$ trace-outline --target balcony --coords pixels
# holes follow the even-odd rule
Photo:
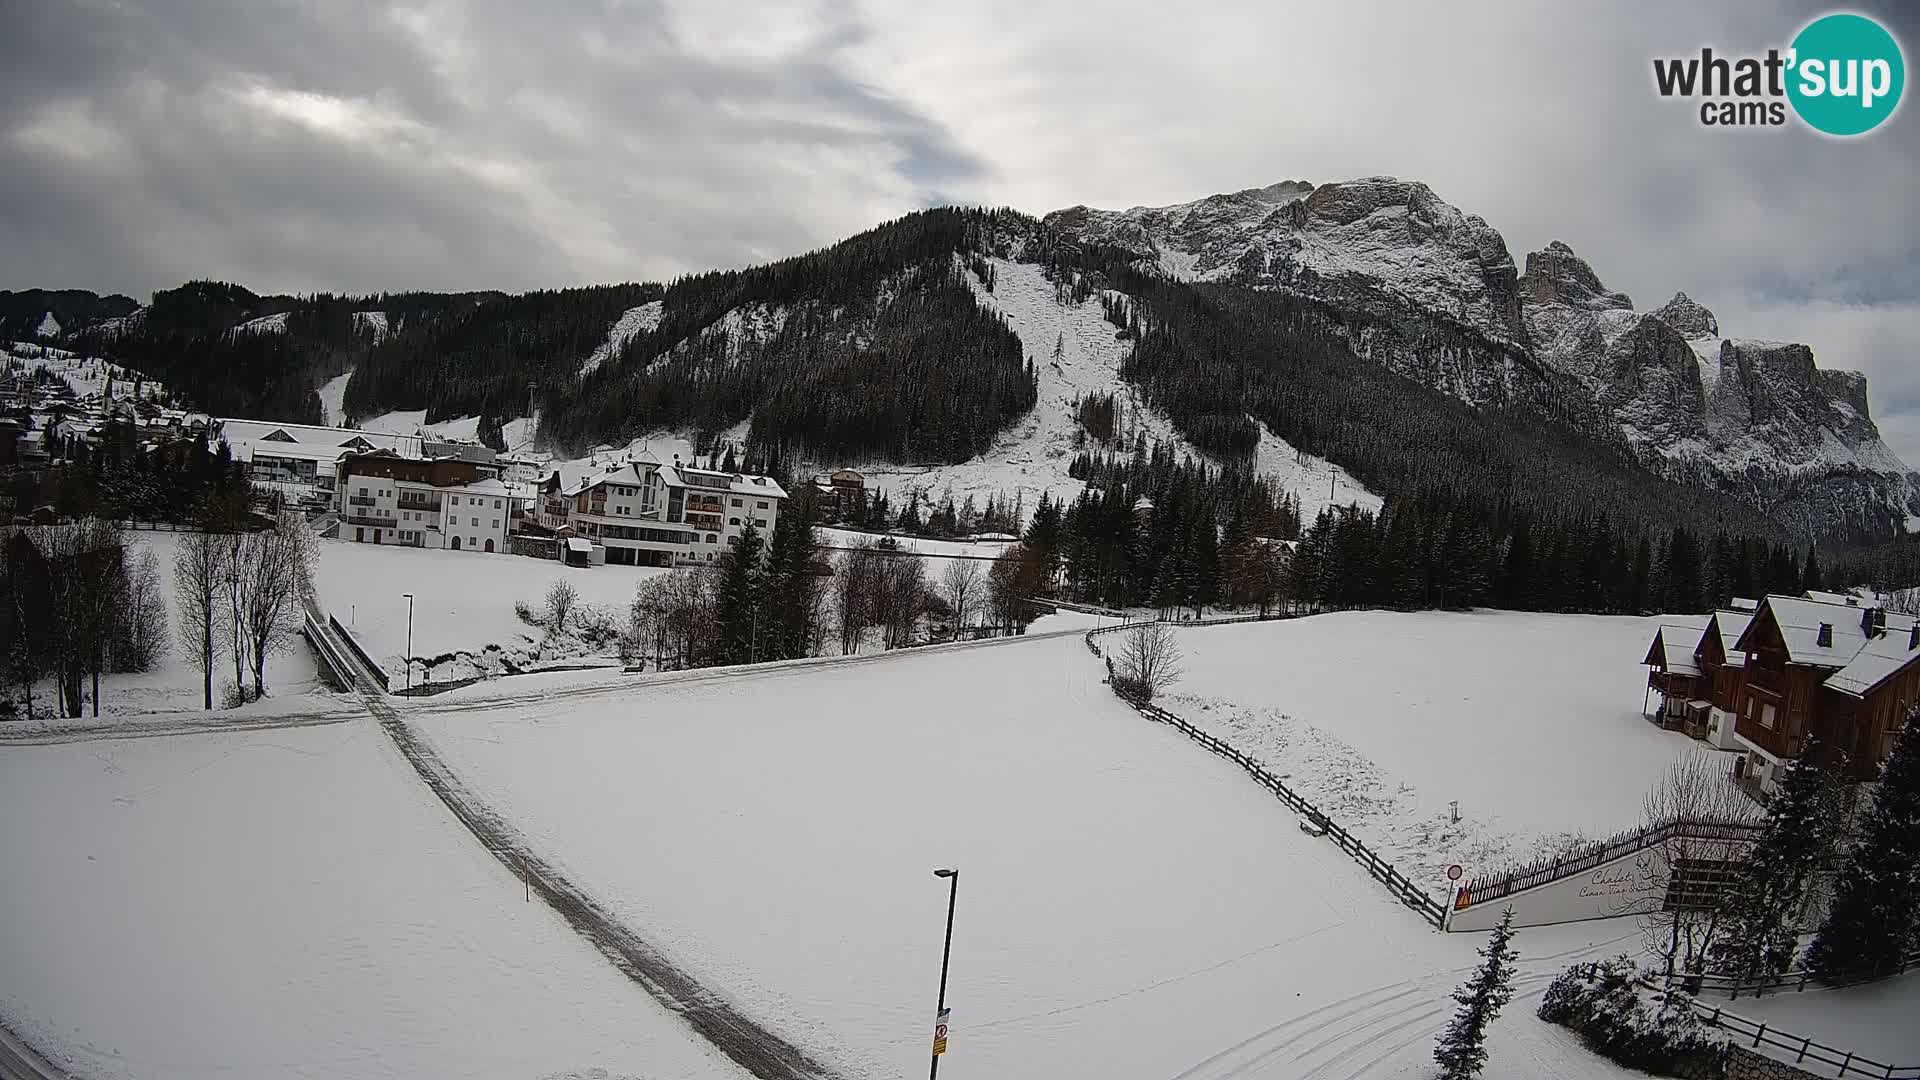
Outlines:
[[[361,496],[358,495],[349,497],[348,501],[351,505],[371,507],[377,505],[376,499],[370,496]]]
[[[442,508],[442,502],[437,499],[431,500],[403,497],[398,500],[397,504],[400,509],[415,511],[426,511],[439,512]]]
[[[361,515],[349,513],[345,519],[349,524],[387,528],[397,528],[395,520],[390,518]]]

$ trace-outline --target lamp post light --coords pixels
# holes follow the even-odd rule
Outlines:
[[[408,600],[408,621],[405,662],[406,672],[406,689],[410,693],[411,685],[412,643],[414,594],[406,593],[402,595]]]
[[[947,1024],[948,1012],[945,1003],[957,887],[959,872],[957,868],[942,868],[933,871],[935,878],[947,878],[950,884],[948,908],[940,978],[935,1032],[930,1065],[930,1080],[937,1080],[938,1063],[946,1048]]]

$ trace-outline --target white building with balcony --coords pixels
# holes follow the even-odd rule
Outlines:
[[[534,517],[543,528],[590,540],[604,550],[604,562],[621,565],[669,566],[707,564],[735,544],[749,523],[768,537],[788,494],[776,481],[764,476],[724,473],[681,464],[677,458],[669,466],[645,456],[598,472],[563,469],[553,471],[542,484]]]
[[[447,458],[422,461],[402,458],[387,450],[346,456],[339,464],[340,514],[337,537],[358,542],[477,552],[506,552],[514,500],[507,486],[469,461]]]

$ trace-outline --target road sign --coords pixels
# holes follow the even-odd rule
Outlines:
[[[943,1008],[938,1012],[933,1041],[933,1055],[937,1057],[944,1054],[947,1048],[948,1034],[948,1022],[950,1014],[950,1009]]]
[[[1459,864],[1454,864],[1449,866],[1446,872],[1447,878],[1451,881],[1459,881],[1463,875],[1463,867]]]

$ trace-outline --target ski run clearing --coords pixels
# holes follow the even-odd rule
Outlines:
[[[1042,493],[1064,501],[1076,498],[1085,485],[1066,472],[1083,435],[1074,412],[1081,398],[1111,394],[1121,406],[1120,431],[1128,437],[1143,434],[1149,443],[1166,441],[1188,456],[1206,458],[1180,436],[1169,419],[1141,398],[1138,387],[1121,379],[1120,369],[1132,344],[1116,337],[1117,327],[1105,319],[1099,294],[1078,303],[1061,303],[1042,266],[992,258],[995,286],[990,292],[970,271],[967,278],[981,306],[1005,319],[1035,366],[1039,397],[1033,410],[1014,421],[987,452],[962,464],[917,468],[883,464],[861,465],[872,483],[888,491],[896,507],[904,505],[906,492],[917,489],[937,500],[951,491],[956,503],[971,495],[982,506],[991,495],[1021,496],[1029,512]],[[1256,467],[1273,475],[1282,489],[1299,495],[1303,520],[1311,522],[1325,506],[1354,504],[1376,510],[1381,501],[1335,464],[1302,454],[1262,426]]]

